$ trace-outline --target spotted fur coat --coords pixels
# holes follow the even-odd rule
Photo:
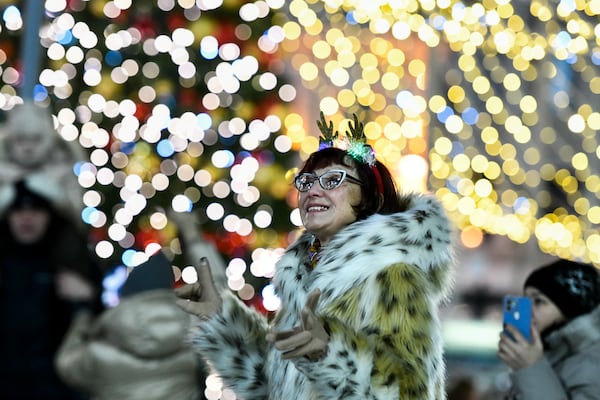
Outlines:
[[[319,261],[313,271],[308,257],[311,235],[304,233],[286,252],[277,265],[274,281],[282,304],[270,326],[264,317],[251,310],[228,293],[225,297],[222,313],[200,324],[194,335],[195,349],[207,359],[223,379],[224,384],[244,400],[315,400],[320,399],[371,400],[444,400],[444,378],[443,347],[437,312],[438,304],[448,295],[452,260],[452,231],[441,206],[433,196],[412,195],[406,211],[390,215],[374,215],[365,220],[358,221],[338,232],[321,251]],[[315,287],[322,290],[316,314],[321,318],[330,334],[327,352],[318,362],[303,358],[290,361],[281,359],[279,352],[264,339],[269,329],[280,330],[300,325],[300,314],[308,295]]]

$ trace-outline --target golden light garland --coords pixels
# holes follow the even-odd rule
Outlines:
[[[531,2],[489,1],[463,3],[459,1],[387,1],[383,0],[323,1],[293,0],[289,5],[287,22],[283,24],[287,40],[281,46],[301,78],[309,104],[320,99],[320,108],[340,124],[344,115],[358,113],[367,123],[366,130],[380,158],[394,169],[401,187],[412,189],[416,161],[429,167],[428,181],[421,183],[420,190],[430,187],[443,202],[462,232],[463,245],[473,247],[479,244],[484,233],[505,235],[519,244],[535,239],[543,252],[600,264],[600,171],[598,134],[600,124],[600,1],[535,1]],[[299,126],[311,126],[312,116],[288,117],[287,124],[291,138],[298,148],[308,153],[315,147]]]
[[[206,200],[206,217],[258,248],[283,246],[287,240],[271,228],[274,211],[256,201],[264,195],[293,202],[290,188],[282,178],[286,167],[249,157],[245,173],[227,171],[235,152],[210,150],[218,141],[239,137],[244,150],[251,153],[268,137],[278,155],[297,150],[303,158],[319,145],[314,121],[321,109],[344,132],[347,116],[356,113],[366,122],[365,131],[380,159],[392,168],[403,190],[434,190],[460,228],[464,245],[477,247],[484,233],[505,235],[519,244],[534,239],[546,253],[600,263],[599,148],[597,134],[600,129],[600,0],[588,1],[479,2],[390,0],[307,0],[227,1],[156,3],[165,16],[183,15],[169,35],[148,36],[156,21],[142,12],[135,26],[120,26],[118,21],[135,6],[129,1],[82,4],[78,10],[67,10],[63,1],[46,1],[47,14],[53,16],[41,39],[50,65],[40,76],[40,83],[59,100],[79,99],[77,109],[62,107],[58,114],[62,135],[90,150],[90,163],[79,175],[80,184],[89,189],[84,201],[91,210],[87,217],[94,227],[107,227],[112,242],[127,250],[135,240],[128,226],[132,218],[147,212],[147,204],[154,196],[172,189],[174,183],[183,182],[186,186],[173,195],[173,206],[182,209]],[[250,82],[259,93],[276,92],[285,108],[272,107],[264,120],[252,122],[257,111],[251,103],[238,104],[234,116],[228,115],[243,82]],[[168,105],[175,90],[195,88],[203,80],[208,90],[199,96],[206,113],[170,114]],[[9,109],[19,81],[19,71],[11,62],[17,50],[5,46],[0,53],[3,85],[0,108]],[[95,209],[100,197],[95,186],[118,186],[123,207],[110,216]],[[4,6],[0,39],[23,29],[23,18],[8,1]],[[151,211],[147,226],[156,231],[170,230],[164,213]],[[75,19],[87,7],[88,17],[115,21],[96,33],[86,21]],[[272,18],[273,23],[256,42],[250,39],[253,21]],[[164,160],[147,157],[159,143],[179,157]],[[195,71],[205,60],[219,58],[219,67],[200,77]],[[238,15],[243,22],[231,26],[217,25],[214,15]],[[236,214],[228,208],[229,203],[255,210],[253,217]],[[96,250],[103,255],[115,252],[113,244],[103,241]],[[122,93],[122,88],[137,79],[143,82],[133,93]],[[84,91],[75,93],[73,77],[83,81]],[[281,75],[292,81],[277,88]],[[148,118],[142,120],[137,114],[145,107]],[[160,132],[168,132],[169,140],[163,143]],[[158,64],[159,57],[169,57],[169,63]]]

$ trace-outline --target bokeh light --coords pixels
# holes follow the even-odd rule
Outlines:
[[[599,145],[597,137],[599,106],[599,51],[598,8],[588,3],[549,3],[471,2],[467,4],[459,1],[398,3],[384,0],[373,2],[339,1],[335,2],[298,0],[290,3],[287,21],[282,24],[287,38],[280,46],[301,79],[297,97],[306,97],[305,103],[319,102],[321,108],[343,132],[347,116],[355,112],[367,125],[365,130],[381,161],[392,168],[400,186],[406,190],[431,190],[442,200],[451,217],[462,231],[463,246],[472,247],[477,242],[475,232],[504,235],[519,243],[535,241],[545,253],[600,264],[600,251],[589,245],[598,241],[598,224],[595,212],[589,212],[589,205],[598,203]],[[288,135],[304,159],[314,148],[308,138],[313,134],[312,121],[319,116],[312,111],[296,120],[286,119]],[[409,156],[421,156],[428,168],[425,174],[414,174]]]
[[[354,112],[365,125],[365,133],[381,161],[388,165],[402,190],[431,191],[439,198],[460,230],[463,245],[477,248],[485,234],[504,235],[518,243],[533,241],[546,253],[600,264],[600,177],[600,147],[597,134],[600,129],[600,11],[595,2],[549,2],[372,1],[272,0],[240,4],[220,1],[160,1],[154,9],[132,1],[115,1],[99,7],[90,2],[47,1],[41,39],[42,65],[35,99],[52,109],[61,138],[87,153],[74,169],[84,192],[81,219],[93,228],[96,254],[110,262],[132,268],[158,245],[168,250],[186,281],[192,273],[183,257],[170,211],[196,214],[203,237],[214,244],[228,262],[241,259],[246,267],[230,279],[231,286],[246,302],[260,296],[265,310],[273,309],[273,300],[261,289],[272,275],[274,264],[301,225],[290,176],[299,163],[318,147],[317,118],[321,109],[343,135]],[[3,4],[0,16],[0,109],[9,112],[22,98],[18,88],[24,77],[18,40],[24,31],[21,5]]]

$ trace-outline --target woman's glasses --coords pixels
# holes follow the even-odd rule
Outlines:
[[[346,171],[342,170],[330,170],[319,176],[312,173],[303,173],[295,177],[294,184],[298,191],[302,192],[306,192],[310,190],[315,182],[318,180],[321,187],[325,190],[332,190],[338,187],[346,180],[349,182],[362,185],[362,182],[358,179],[348,175]]]

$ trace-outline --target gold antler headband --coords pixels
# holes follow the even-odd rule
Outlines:
[[[321,110],[320,118],[317,122],[318,127],[323,135],[319,137],[320,142],[319,149],[334,147],[344,150],[353,158],[359,162],[370,166],[374,166],[376,161],[375,154],[371,146],[367,144],[367,139],[364,133],[364,124],[359,121],[357,115],[353,113],[354,123],[349,122],[349,129],[344,137],[339,137],[338,131],[334,131],[332,121],[327,122]]]

